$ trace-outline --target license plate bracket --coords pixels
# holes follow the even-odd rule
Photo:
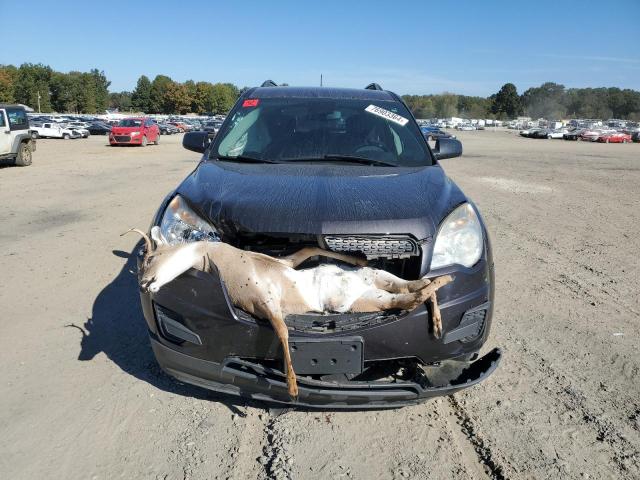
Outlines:
[[[294,339],[289,338],[289,345],[293,366],[296,373],[307,375],[316,374],[320,375],[335,374],[361,374],[363,369],[363,337],[350,336],[348,337],[320,338],[310,338],[298,337]]]

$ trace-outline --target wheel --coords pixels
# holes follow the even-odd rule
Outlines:
[[[153,145],[159,145],[160,138],[160,134],[158,133],[156,137],[156,139],[153,143],[155,144]]]
[[[31,165],[32,161],[32,154],[31,149],[27,142],[22,142],[20,145],[17,156],[15,162],[16,166],[27,166]]]
[[[143,136],[141,145],[142,147],[146,147],[148,143],[147,138],[146,136]]]
[[[622,142],[624,144],[628,143],[627,139],[623,139]]]
[[[32,139],[36,139],[39,138],[38,132],[34,132],[36,131],[32,132],[31,133],[31,137]]]
[[[547,135],[547,139],[552,139],[552,136],[551,135]]]
[[[610,141],[608,137],[605,141],[605,143],[610,143]]]
[[[65,133],[64,135],[63,133],[63,139],[66,140],[70,139],[70,135]]]

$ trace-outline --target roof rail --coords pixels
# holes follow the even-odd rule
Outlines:
[[[381,86],[379,84],[375,83],[371,83],[365,87],[365,89],[374,90],[378,90],[382,91],[383,90]]]
[[[276,87],[278,86],[274,81],[270,80],[267,80],[262,83],[261,87]]]

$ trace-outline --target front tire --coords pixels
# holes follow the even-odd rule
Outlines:
[[[27,142],[20,143],[20,145],[17,156],[15,162],[16,166],[28,166],[32,164],[32,153],[30,148]]]
[[[31,134],[31,138],[34,139],[38,139],[39,137],[39,136],[38,132],[32,132]]]
[[[63,133],[63,138],[64,140],[68,140],[70,139],[70,135],[65,133],[64,135]]]
[[[142,147],[146,147],[148,143],[147,138],[146,136],[143,136],[141,144]]]

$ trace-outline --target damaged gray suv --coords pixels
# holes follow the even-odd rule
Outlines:
[[[196,169],[164,200],[152,222],[169,244],[206,240],[226,242],[238,248],[280,257],[310,246],[361,257],[370,266],[409,280],[450,274],[454,280],[437,291],[442,321],[442,335],[434,334],[432,307],[426,303],[411,311],[394,310],[363,313],[341,313],[290,315],[285,320],[289,330],[289,347],[300,390],[295,405],[328,408],[379,408],[406,405],[432,397],[450,394],[484,380],[496,369],[502,354],[497,348],[478,356],[490,332],[494,292],[494,268],[489,237],[478,210],[442,169],[438,161],[463,154],[459,140],[441,137],[432,150],[400,97],[373,84],[364,89],[279,87],[267,81],[260,87],[247,90],[238,100],[213,141],[206,132],[185,133],[183,146],[204,154]],[[141,291],[142,306],[155,356],[164,370],[181,381],[243,397],[289,404],[282,348],[270,324],[233,305],[218,274],[191,269],[155,292]],[[325,257],[312,257],[300,267],[310,267],[337,261]]]

